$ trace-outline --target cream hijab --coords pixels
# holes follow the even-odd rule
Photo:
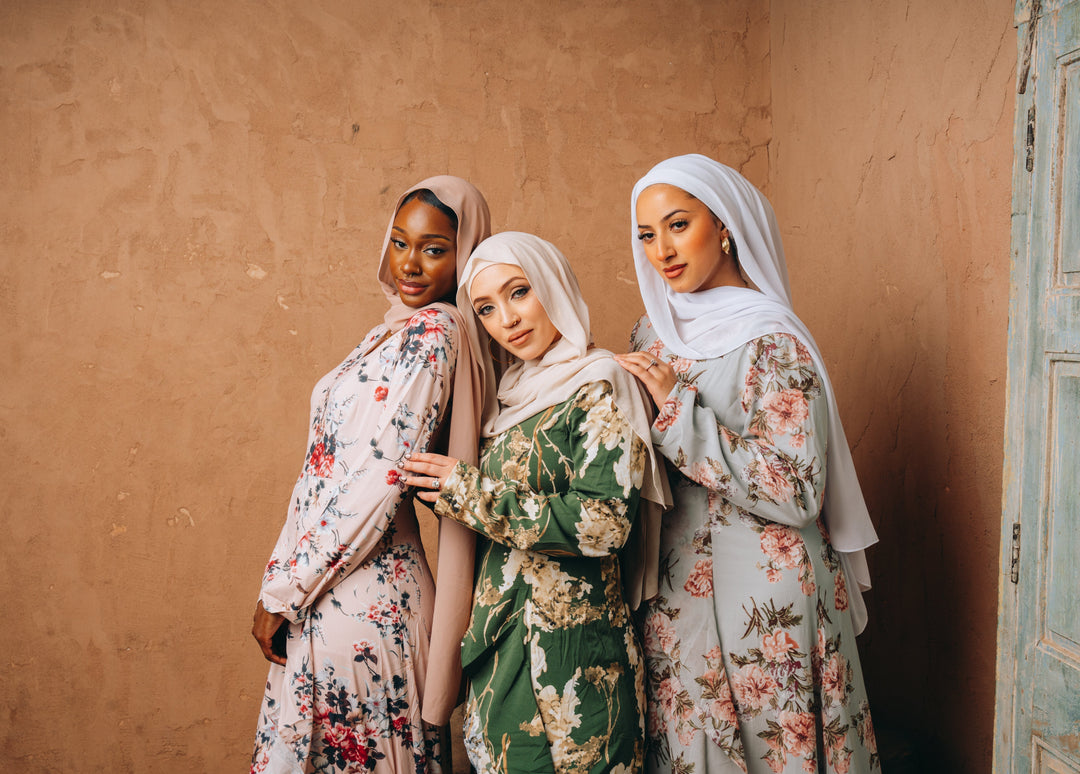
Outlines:
[[[457,702],[461,675],[460,646],[470,617],[475,551],[475,533],[463,526],[445,519],[440,523],[438,549],[438,580],[427,669],[423,684],[422,717],[428,723],[444,725]],[[455,320],[459,336],[448,437],[448,455],[476,464],[478,456],[479,423],[484,402],[484,377],[478,352],[471,346],[475,338],[468,335],[470,315],[464,315],[452,304],[438,302],[428,306],[443,310]],[[474,247],[490,234],[490,215],[485,199],[471,183],[453,176],[435,176],[422,181],[403,193],[394,207],[395,216],[403,201],[413,191],[427,189],[457,214],[458,224],[456,244],[457,272],[459,279]],[[391,305],[383,320],[392,332],[399,331],[416,311],[400,301],[386,255],[393,228],[393,217],[384,238],[378,278]]]
[[[616,363],[611,352],[592,346],[588,309],[569,263],[557,247],[538,237],[520,232],[504,232],[488,238],[474,252],[462,275],[458,292],[458,307],[464,312],[472,309],[471,286],[478,273],[491,265],[506,264],[520,267],[561,337],[540,359],[514,362],[503,374],[496,395],[493,389],[494,374],[487,368],[488,389],[482,420],[482,436],[493,437],[546,409],[571,398],[583,385],[604,380],[612,386],[615,403],[645,446],[647,459],[642,491],[642,517],[624,554],[626,599],[633,608],[657,592],[658,539],[661,511],[670,505],[666,476],[651,444],[649,400],[637,381]],[[475,346],[491,341],[474,313],[466,317]],[[651,557],[645,552],[646,546],[652,548]]]
[[[694,154],[671,158],[656,165],[634,185],[631,204],[632,244],[639,287],[649,317],[662,342],[679,357],[694,359],[715,358],[732,351],[751,340],[768,333],[785,332],[795,335],[810,351],[829,404],[829,428],[823,517],[833,545],[840,553],[844,573],[857,581],[858,590],[851,588],[851,608],[856,634],[864,629],[868,615],[860,592],[871,587],[863,549],[878,541],[863,498],[830,381],[818,347],[805,324],[794,314],[783,248],[774,212],[766,198],[738,172],[705,156]],[[641,191],[654,184],[670,184],[700,199],[731,232],[741,268],[758,289],[723,287],[692,293],[675,293],[650,265],[637,232],[636,203]]]

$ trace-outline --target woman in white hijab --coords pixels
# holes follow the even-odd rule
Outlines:
[[[438,455],[413,454],[404,465],[410,485],[436,490],[420,496],[433,502],[436,513],[478,532],[480,561],[471,624],[464,641],[463,660],[470,687],[466,720],[466,747],[477,772],[640,772],[644,761],[644,668],[627,601],[640,597],[640,562],[623,559],[645,505],[665,502],[665,479],[649,444],[648,398],[608,352],[591,347],[588,311],[568,262],[553,245],[528,234],[510,232],[492,236],[476,249],[462,277],[458,297],[459,308],[473,311],[474,346],[490,337],[500,362],[511,363],[501,378],[497,397],[485,405],[482,433],[486,439],[479,467]]]
[[[649,693],[649,770],[709,772],[872,772],[880,767],[855,640],[867,621],[860,591],[870,585],[862,549],[877,541],[859,487],[824,363],[810,333],[793,312],[780,236],[769,201],[737,172],[701,155],[664,160],[637,182],[632,195],[633,247],[637,277],[647,312],[632,332],[632,352],[618,359],[647,389],[660,410],[652,428],[652,442],[673,468],[674,509],[661,526],[661,592],[649,601],[644,621]]]

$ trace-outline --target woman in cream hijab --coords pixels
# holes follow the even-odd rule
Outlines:
[[[862,549],[877,541],[858,483],[824,363],[808,330],[793,312],[780,235],[770,203],[737,172],[701,155],[672,158],[654,167],[632,190],[633,249],[639,285],[647,312],[632,333],[632,353],[619,359],[645,386],[659,408],[651,439],[677,472],[673,512],[664,518],[660,548],[665,564],[659,594],[647,603],[643,641],[649,665],[649,771],[693,770],[697,774],[724,772],[872,772],[880,768],[855,639],[867,619],[859,589],[870,586]]]
[[[412,450],[448,447],[451,454],[476,461],[483,378],[462,316],[453,304],[458,277],[474,247],[489,233],[489,210],[479,190],[460,178],[440,175],[423,181],[401,195],[386,233],[377,277],[390,304],[382,323],[374,328],[342,363],[318,382],[313,393],[306,460],[292,494],[288,515],[264,575],[252,631],[270,665],[252,760],[252,772],[339,772],[369,770],[435,774],[442,771],[436,726],[445,723],[458,695],[461,641],[470,608],[475,539],[471,532],[449,521],[442,526],[439,542],[439,593],[435,594],[412,503],[395,463]]]
[[[429,488],[436,513],[478,532],[480,561],[471,624],[464,641],[463,658],[469,685],[465,743],[477,772],[639,772],[643,761],[644,669],[626,598],[639,597],[640,573],[625,566],[624,552],[641,532],[643,503],[663,504],[666,485],[648,442],[647,398],[608,352],[591,347],[588,311],[568,262],[553,245],[528,234],[509,232],[493,236],[477,247],[460,283],[458,307],[472,311],[475,342],[491,337],[500,361],[509,364],[483,414],[484,449],[479,467],[439,455],[415,454],[404,464],[410,485]]]

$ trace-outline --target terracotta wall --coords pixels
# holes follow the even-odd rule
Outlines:
[[[907,741],[914,771],[989,772],[991,751],[1007,325],[1012,134],[1017,46],[1011,3],[858,0],[817,3],[775,0],[771,20],[772,139],[769,176],[786,243],[797,305],[826,353],[881,544],[870,556],[876,586],[869,598],[872,622],[861,643],[875,718],[892,737],[882,742]]]
[[[383,301],[371,281],[390,205],[401,188],[431,173],[461,173],[488,193],[496,227],[535,230],[562,246],[578,267],[602,344],[619,348],[640,309],[627,245],[629,188],[651,163],[674,153],[703,151],[740,168],[773,197],[784,231],[798,306],[827,355],[882,543],[873,555],[872,625],[861,643],[875,715],[932,770],[986,771],[989,763],[1005,357],[1012,96],[1016,48],[1009,3],[662,1],[307,2],[9,1],[0,6],[0,232],[0,511],[5,529],[0,570],[7,624],[0,628],[0,768],[19,772],[236,771],[248,757],[265,667],[247,632],[258,581],[302,457],[309,389],[381,316]]]
[[[309,390],[381,317],[384,302],[371,281],[390,206],[402,188],[429,174],[451,172],[471,178],[489,197],[496,227],[535,230],[562,245],[579,267],[603,344],[621,347],[640,308],[628,249],[630,185],[656,160],[675,153],[704,150],[766,178],[769,140],[768,7],[748,0],[643,2],[350,0],[340,2],[5,0],[0,7],[0,348],[5,366],[0,388],[0,503],[5,626],[0,627],[0,770],[25,772],[240,772],[248,759],[266,667],[247,631],[260,577],[303,454]]]

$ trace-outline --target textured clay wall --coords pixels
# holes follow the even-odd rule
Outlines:
[[[245,769],[266,667],[248,633],[257,586],[302,458],[310,388],[381,318],[384,302],[372,280],[389,208],[400,190],[424,176],[450,172],[470,178],[489,196],[496,227],[534,230],[561,245],[579,268],[602,344],[621,347],[640,308],[628,247],[628,199],[631,183],[657,159],[700,150],[727,160],[764,185],[769,170],[768,5],[730,0],[704,7],[694,2],[495,0],[467,4],[410,0],[36,2],[9,0],[0,5],[0,380],[0,500],[5,625],[0,628],[0,770],[23,772],[225,772]]]
[[[989,772],[991,752],[1009,269],[1009,226],[1016,46],[1011,3],[862,0],[822,3],[777,0],[772,3],[771,36],[773,142],[770,148],[770,180],[786,243],[798,308],[826,353],[881,544],[872,554],[871,626],[860,641],[875,718],[884,730],[908,742],[916,771]]]

